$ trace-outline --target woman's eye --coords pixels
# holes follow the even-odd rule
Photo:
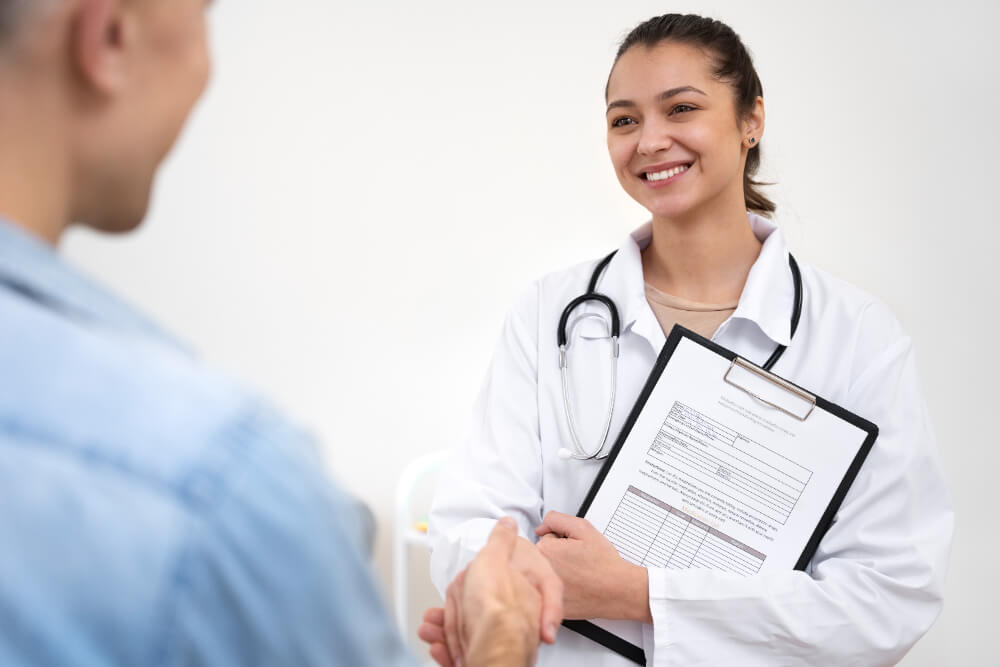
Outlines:
[[[611,122],[612,127],[623,127],[628,125],[635,124],[634,118],[626,117],[619,117]]]
[[[695,107],[685,104],[679,104],[670,109],[670,114],[672,115],[676,113],[684,113],[695,110]]]

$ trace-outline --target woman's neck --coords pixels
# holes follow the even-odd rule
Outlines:
[[[756,237],[748,223],[745,210],[740,206],[738,210],[681,220],[653,217],[652,241],[642,252],[644,281],[663,292],[688,300],[705,303],[734,303],[738,301],[750,269],[758,257],[762,244]]]

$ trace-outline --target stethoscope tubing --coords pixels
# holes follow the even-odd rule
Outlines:
[[[557,332],[557,339],[564,408],[575,452],[563,447],[559,451],[559,458],[581,460],[602,460],[608,455],[600,455],[606,443],[613,417],[617,380],[617,363],[619,354],[620,316],[614,301],[606,295],[596,291],[600,278],[617,251],[614,251],[603,258],[596,266],[589,281],[587,292],[571,300],[560,315]],[[598,446],[592,452],[584,448],[579,436],[571,408],[569,381],[569,365],[567,351],[568,341],[566,330],[569,318],[576,308],[587,302],[601,303],[607,308],[611,320],[610,335],[612,344],[611,387],[609,407]],[[803,302],[803,292],[801,274],[798,264],[793,255],[789,253],[788,259],[793,281],[794,293],[790,327],[790,338],[794,337],[800,321]],[[761,367],[764,371],[770,371],[786,351],[787,346],[779,344]]]

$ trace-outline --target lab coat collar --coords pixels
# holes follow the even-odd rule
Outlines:
[[[790,344],[790,321],[794,292],[788,261],[788,251],[781,230],[768,220],[753,213],[748,213],[748,221],[755,235],[762,243],[761,252],[751,268],[736,310],[730,319],[740,318],[752,321],[776,344],[786,345]],[[597,291],[611,297],[619,309],[622,333],[630,329],[644,337],[658,350],[665,341],[665,336],[646,299],[640,252],[650,243],[652,236],[652,222],[647,222],[632,232],[616,253],[598,284]],[[588,311],[602,307],[588,304]]]
[[[773,222],[756,214],[748,213],[749,222],[755,235],[762,243],[760,254],[752,266],[743,289],[737,308],[731,319],[741,318],[754,322],[774,343],[786,346],[791,342],[791,317],[794,300],[793,280],[788,258],[789,253],[782,233]]]

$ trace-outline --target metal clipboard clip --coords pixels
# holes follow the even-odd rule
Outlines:
[[[800,421],[805,421],[816,407],[816,397],[772,374],[738,357],[734,357],[724,377],[725,382],[745,392],[758,401]]]

